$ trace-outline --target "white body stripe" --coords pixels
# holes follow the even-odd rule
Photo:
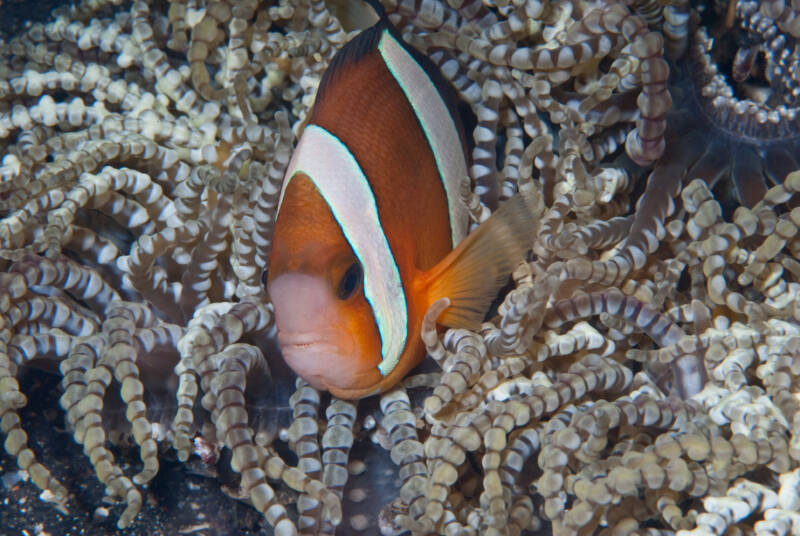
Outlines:
[[[468,217],[467,208],[461,198],[460,185],[469,178],[461,142],[455,123],[439,92],[425,71],[404,47],[388,31],[384,31],[378,49],[390,71],[411,105],[431,147],[447,198],[453,248],[466,236]]]
[[[288,184],[296,173],[303,172],[310,178],[329,206],[345,237],[362,265],[365,297],[371,306],[381,339],[382,347],[382,360],[378,367],[382,375],[387,375],[397,364],[406,342],[408,317],[406,300],[398,268],[381,225],[374,195],[367,179],[356,160],[344,144],[328,131],[311,123],[305,129],[299,141],[288,167],[280,195],[279,210]]]

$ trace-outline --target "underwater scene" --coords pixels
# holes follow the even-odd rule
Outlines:
[[[329,0],[41,1],[0,0],[0,470],[0,535],[582,535],[797,535],[800,528],[800,3],[786,0]]]

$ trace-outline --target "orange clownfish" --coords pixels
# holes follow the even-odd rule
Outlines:
[[[298,142],[284,178],[266,280],[267,291],[274,306],[279,345],[285,362],[311,385],[341,398],[354,399],[385,391],[405,376],[426,354],[420,335],[423,316],[434,301],[447,296],[452,304],[437,320],[442,325],[476,328],[516,264],[522,261],[533,239],[530,196],[515,196],[467,237],[468,211],[458,191],[467,177],[467,149],[461,125],[445,83],[430,61],[405,44],[385,18],[340,49],[322,78],[310,118]]]

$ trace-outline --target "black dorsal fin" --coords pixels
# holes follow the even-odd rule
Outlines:
[[[456,91],[444,77],[436,65],[426,56],[405,42],[399,32],[389,20],[383,7],[376,1],[363,0],[374,9],[380,18],[377,23],[361,32],[338,51],[323,75],[318,88],[316,99],[320,101],[324,98],[326,90],[334,84],[342,70],[353,67],[367,55],[376,50],[385,30],[390,33],[412,57],[417,64],[423,69],[439,93],[456,125],[464,151],[468,158],[471,152],[469,131],[475,126],[476,122],[471,109],[457,97]]]
[[[384,6],[377,0],[362,0],[367,4],[373,8],[377,15],[381,20],[386,20],[387,18],[386,12]]]
[[[340,72],[343,68],[352,67],[362,60],[366,55],[372,52],[376,49],[384,30],[387,28],[387,24],[386,19],[382,18],[378,23],[366,29],[342,47],[336,54],[323,75],[318,88],[316,99],[321,101],[327,88],[331,86],[336,80]]]

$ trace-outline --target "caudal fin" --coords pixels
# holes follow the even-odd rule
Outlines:
[[[450,298],[451,304],[438,319],[438,323],[450,327],[476,329],[482,321],[491,303],[499,291],[508,281],[508,277],[518,264],[524,260],[533,243],[543,209],[541,197],[535,192],[525,192],[516,195],[507,201],[472,233],[467,236],[451,253],[427,273],[429,304],[443,297]]]

